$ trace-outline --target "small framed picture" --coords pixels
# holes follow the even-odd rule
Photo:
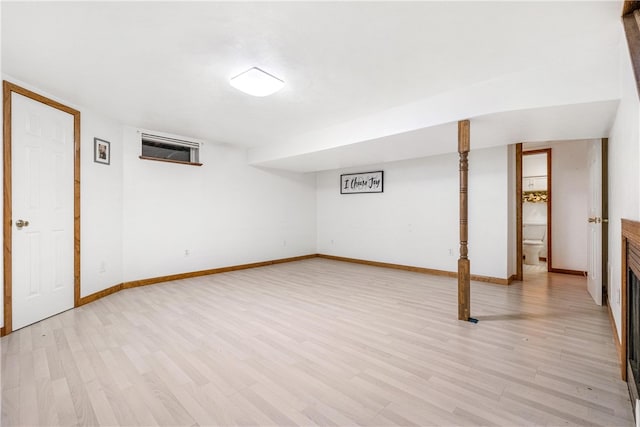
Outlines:
[[[110,164],[110,142],[98,138],[94,138],[94,162],[103,164],[108,165]]]

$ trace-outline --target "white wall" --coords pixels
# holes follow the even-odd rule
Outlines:
[[[639,130],[640,122],[640,106],[632,68],[626,44],[626,38],[622,35],[622,45],[620,51],[620,67],[621,100],[614,125],[609,136],[609,276],[608,293],[609,301],[616,324],[620,339],[621,311],[620,297],[621,279],[621,218],[640,220],[640,175],[638,169],[640,162],[640,134]]]
[[[122,174],[123,170],[122,155],[122,126],[86,109],[81,109],[81,138],[82,142],[81,159],[81,296],[83,297],[123,282],[122,254],[123,232],[122,222],[123,196]],[[94,162],[94,137],[110,142],[110,166]]]
[[[457,271],[458,249],[459,245],[458,154],[450,154],[441,156],[375,165],[363,168],[321,172],[317,174],[318,253],[450,271]],[[507,279],[508,249],[508,158],[509,148],[505,147],[471,151],[469,159],[469,255],[473,274]],[[384,169],[384,193],[341,195],[339,189],[340,174]]]
[[[315,176],[259,169],[247,165],[246,150],[206,142],[200,153],[201,168],[139,159],[140,141],[137,129],[127,127],[124,133],[123,161],[124,165],[124,280],[129,281],[179,273],[316,253],[316,213]]]
[[[587,257],[588,237],[588,206],[589,184],[588,157],[589,140],[556,143],[552,145],[552,268],[582,271],[588,271]]]
[[[486,149],[473,150],[473,144],[469,157],[469,256],[471,260],[471,270],[473,274],[507,279],[510,275],[508,273],[508,196],[509,186],[508,179],[509,147],[505,146]],[[457,203],[453,215],[457,219]]]

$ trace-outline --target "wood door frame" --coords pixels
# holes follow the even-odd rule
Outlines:
[[[523,173],[523,157],[527,155],[543,154],[547,154],[547,193],[548,197],[547,204],[547,272],[563,272],[559,270],[552,268],[552,179],[552,148],[537,149],[524,151],[521,143],[516,145],[516,195],[517,199],[516,210],[516,235],[517,259],[517,273],[519,280],[523,280],[523,252],[522,248],[523,242],[523,216],[522,212],[523,200],[522,201],[523,193],[522,185]]]
[[[523,217],[523,205],[522,200],[523,192],[522,188],[523,182],[523,169],[522,165],[523,159],[523,143],[518,143],[516,146],[516,172],[515,170],[516,176],[516,233],[516,274],[514,280],[523,281]]]
[[[74,307],[79,306],[80,300],[80,159],[80,147],[81,143],[80,126],[80,112],[74,109],[5,80],[3,84],[3,181],[4,199],[3,222],[4,240],[3,244],[4,268],[4,322],[3,335],[9,334],[12,330],[12,156],[12,111],[11,94],[15,93],[72,115],[74,119],[74,249]]]

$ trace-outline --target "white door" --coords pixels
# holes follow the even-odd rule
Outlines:
[[[601,275],[602,269],[602,187],[602,161],[601,140],[594,140],[589,147],[589,177],[588,223],[589,221],[588,234],[588,290],[597,305],[602,305],[602,279]]]
[[[74,117],[70,114],[12,92],[12,313],[12,329],[15,330],[71,308],[74,303],[74,220],[73,216],[74,188]]]

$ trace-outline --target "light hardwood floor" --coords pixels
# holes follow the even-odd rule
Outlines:
[[[563,275],[546,275],[509,286],[472,283],[472,315],[480,320],[478,324],[457,321],[456,283],[454,279],[320,259],[309,260],[191,279],[126,290],[18,331],[2,339],[2,425],[372,425],[632,425],[631,408],[624,383],[620,379],[607,310],[592,303],[583,278]]]
[[[539,264],[533,265],[523,264],[523,272],[525,281],[528,281],[530,279],[534,280],[538,278],[535,276],[540,273],[547,274],[547,262],[540,262]]]

